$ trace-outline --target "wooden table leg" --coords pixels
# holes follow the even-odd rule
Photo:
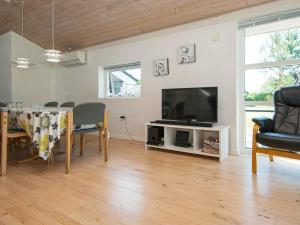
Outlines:
[[[1,112],[1,176],[6,176],[7,164],[7,124],[8,116],[7,112]]]
[[[72,143],[71,142],[71,137],[73,134],[73,112],[68,112],[67,115],[66,135],[66,158],[65,156],[66,164],[66,172],[67,174],[70,173],[71,154]]]

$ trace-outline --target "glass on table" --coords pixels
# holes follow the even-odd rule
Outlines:
[[[7,105],[8,108],[11,109],[16,108],[16,103],[14,102],[8,102]]]
[[[16,102],[16,108],[20,109],[21,108],[23,107],[23,102]]]

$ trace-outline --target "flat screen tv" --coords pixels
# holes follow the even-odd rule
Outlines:
[[[190,88],[168,89],[162,89],[162,119],[169,120],[191,121],[200,122],[205,122],[212,123],[217,122],[218,108],[218,87],[200,87],[198,88]]]

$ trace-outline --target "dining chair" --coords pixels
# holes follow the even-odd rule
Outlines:
[[[44,107],[58,107],[58,102],[49,102],[45,104]]]
[[[25,131],[21,131],[11,130],[9,129],[7,133],[7,136],[8,140],[12,140],[13,145],[14,144],[18,144],[17,145],[19,149],[21,145],[21,138],[22,140],[25,139],[26,141],[26,145],[30,145],[29,136]],[[32,152],[31,154],[33,154]]]
[[[13,130],[8,128],[10,127],[7,127],[8,123],[8,116],[7,112],[1,112],[1,120],[0,118],[1,124],[1,128],[0,130],[1,138],[3,136],[8,139],[8,141],[12,140],[13,142],[14,143],[18,143],[19,148],[21,145],[21,141],[20,143],[21,138],[26,138],[26,144],[29,145],[29,135],[23,130]],[[5,128],[4,126],[5,124]],[[2,138],[0,139],[1,140]],[[17,139],[17,142],[16,141]]]
[[[64,102],[66,103],[62,103],[60,106],[60,107],[64,107],[73,108],[75,107],[75,102]]]
[[[104,158],[106,162],[108,159],[108,115],[105,104],[101,103],[84,103],[76,106],[73,111],[73,122],[74,126],[73,135],[80,135],[80,156],[84,155],[83,154],[84,138],[85,133],[99,132],[99,153],[101,150],[101,139],[104,138]]]

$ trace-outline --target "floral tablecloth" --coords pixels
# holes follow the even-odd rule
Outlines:
[[[25,130],[31,139],[34,148],[36,148],[39,152],[39,156],[46,160],[50,154],[55,144],[65,132],[67,111],[60,109],[53,109],[45,108],[36,110],[29,108],[24,108],[20,109],[12,109],[8,110],[8,125],[9,129],[14,130]]]

